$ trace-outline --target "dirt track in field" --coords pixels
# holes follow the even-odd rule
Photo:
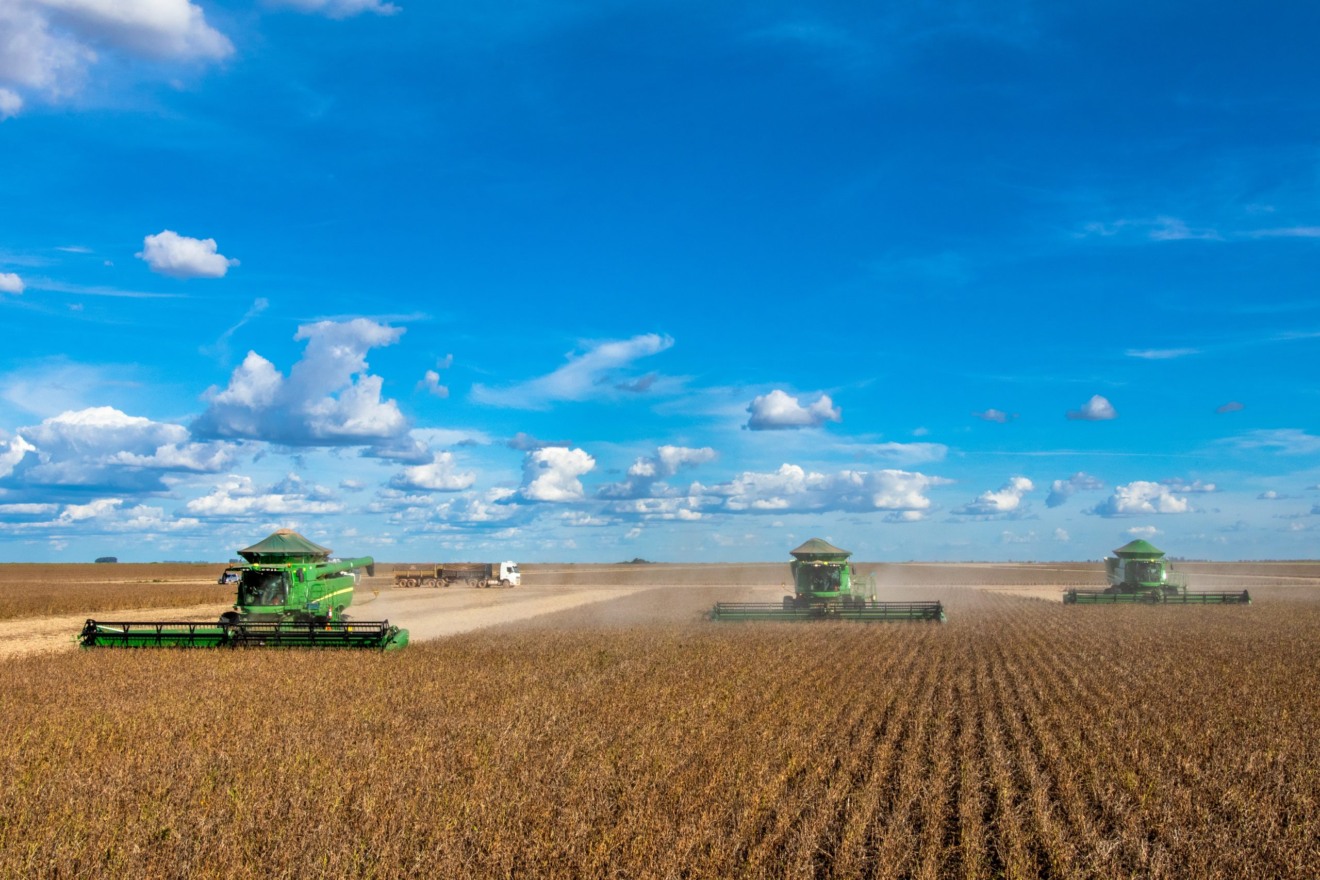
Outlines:
[[[90,615],[84,614],[0,621],[0,659],[27,654],[76,650],[76,637]],[[224,608],[211,605],[195,605],[171,609],[132,609],[95,615],[106,620],[133,621],[171,620],[202,621],[216,619]]]
[[[423,641],[491,627],[505,626],[526,629],[633,626],[700,622],[716,601],[777,601],[787,590],[788,565],[776,563],[757,564],[647,564],[579,565],[524,564],[524,586],[509,589],[437,588],[394,589],[387,564],[378,568],[377,575],[363,580],[350,613],[357,620],[385,620],[408,629],[412,641]],[[858,563],[861,575],[874,575],[881,600],[901,601],[932,600],[955,601],[969,589],[1028,599],[1057,602],[1068,587],[1103,586],[1103,570],[1098,563],[1013,564],[1009,563],[887,564]],[[116,621],[213,620],[228,606],[206,604],[0,621],[0,659],[26,654],[76,650],[75,637],[88,617]],[[1193,589],[1251,589],[1258,599],[1272,590],[1301,591],[1320,599],[1320,563],[1204,563],[1179,566],[1190,575]]]

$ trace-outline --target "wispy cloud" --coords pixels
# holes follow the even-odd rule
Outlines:
[[[488,405],[520,409],[545,409],[555,402],[570,401],[574,402],[620,394],[619,386],[637,381],[625,374],[634,361],[668,350],[675,342],[671,337],[654,334],[645,334],[622,340],[594,343],[583,352],[569,354],[565,365],[547,375],[501,388],[494,388],[479,384],[473,386],[471,396],[475,402]],[[652,381],[643,389],[634,386],[626,392],[632,397],[655,389],[656,382]]]
[[[175,299],[184,298],[182,294],[149,292],[108,287],[101,285],[86,285],[71,283],[45,278],[31,278],[26,281],[28,289],[85,296],[136,299]]]
[[[0,399],[25,412],[44,418],[68,411],[85,409],[97,404],[124,396],[125,392],[138,392],[143,387],[135,374],[139,368],[135,366],[82,364],[60,357],[26,364],[16,370],[0,375]]]
[[[1249,451],[1273,451],[1285,455],[1302,455],[1320,452],[1320,437],[1299,429],[1262,429],[1222,441],[1240,450]]]
[[[237,331],[267,310],[269,302],[266,298],[260,297],[255,300],[238,322],[227,329],[220,335],[212,345],[202,347],[202,353],[223,359],[227,357],[229,349],[229,341]]]
[[[1243,234],[1249,238],[1320,238],[1320,226],[1299,226],[1293,227],[1254,230]]]
[[[1125,351],[1126,356],[1140,359],[1157,360],[1174,359],[1202,353],[1200,349],[1192,348],[1175,348],[1171,349],[1129,349]]]
[[[1131,237],[1143,240],[1160,242],[1194,240],[1223,241],[1224,237],[1217,230],[1210,228],[1193,228],[1180,218],[1164,215],[1151,218],[1129,218],[1112,221],[1097,221],[1084,224],[1077,237],[1082,238],[1098,237],[1107,238]]]
[[[322,14],[328,17],[338,19],[346,18],[367,12],[379,15],[393,15],[399,12],[400,8],[392,3],[381,0],[265,0],[267,5],[277,8],[286,8],[301,12]]]
[[[860,461],[878,461],[890,465],[911,465],[942,461],[947,457],[949,448],[941,443],[923,442],[901,443],[892,442],[841,444],[837,447],[838,451],[849,455],[854,459]]]

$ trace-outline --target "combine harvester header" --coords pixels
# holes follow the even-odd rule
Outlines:
[[[1068,590],[1063,597],[1064,604],[1252,604],[1248,591],[1210,592],[1188,592],[1184,578],[1173,570],[1165,558],[1165,553],[1145,540],[1135,540],[1113,551],[1115,555],[1105,558],[1106,577],[1109,585],[1105,590]]]
[[[857,621],[904,621],[911,620],[944,621],[946,617],[941,602],[878,602],[873,579],[859,579],[848,560],[852,552],[835,547],[822,539],[813,538],[791,552],[795,560],[789,565],[794,584],[794,594],[783,598],[782,603],[734,602],[718,602],[711,611],[711,619],[719,621],[802,621],[835,619]]]
[[[348,621],[345,611],[351,604],[360,568],[372,575],[375,562],[370,556],[343,560],[330,558],[331,551],[290,530],[282,529],[238,553],[248,564],[227,568],[220,581],[236,583],[237,594],[233,609],[220,614],[218,622],[112,622],[88,620],[78,638],[82,647],[340,647],[390,650],[407,645],[408,631],[383,621]]]

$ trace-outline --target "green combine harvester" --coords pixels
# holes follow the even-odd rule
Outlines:
[[[396,649],[406,646],[409,632],[385,621],[349,621],[343,612],[351,605],[359,568],[374,574],[374,561],[370,556],[344,560],[330,559],[331,551],[288,529],[279,530],[254,545],[238,552],[247,564],[228,568],[219,581],[238,585],[234,607],[220,615],[218,622],[108,622],[88,619],[77,640],[84,647],[286,647]]]
[[[946,617],[941,602],[878,602],[873,579],[860,579],[847,560],[851,553],[836,547],[821,539],[813,538],[791,552],[794,560],[790,565],[795,594],[783,598],[782,603],[748,602],[722,602],[715,605],[710,614],[711,619],[718,621],[806,621],[829,620],[872,621],[944,621]]]
[[[1184,578],[1172,570],[1165,558],[1165,553],[1145,540],[1135,540],[1113,551],[1115,555],[1105,559],[1106,576],[1109,586],[1103,590],[1067,590],[1062,600],[1067,604],[1252,604],[1248,591],[1212,592],[1188,592]]]

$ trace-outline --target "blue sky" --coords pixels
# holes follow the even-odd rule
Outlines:
[[[569,561],[781,560],[800,540],[821,535],[871,560],[1087,559],[1140,536],[1179,556],[1216,559],[1313,558],[1320,526],[1320,55],[1320,6],[1298,2],[1257,7],[1181,2],[524,2],[504,5],[333,0],[0,0],[0,432],[0,561],[222,559],[276,527],[291,526],[341,552],[390,560],[481,558]]]

